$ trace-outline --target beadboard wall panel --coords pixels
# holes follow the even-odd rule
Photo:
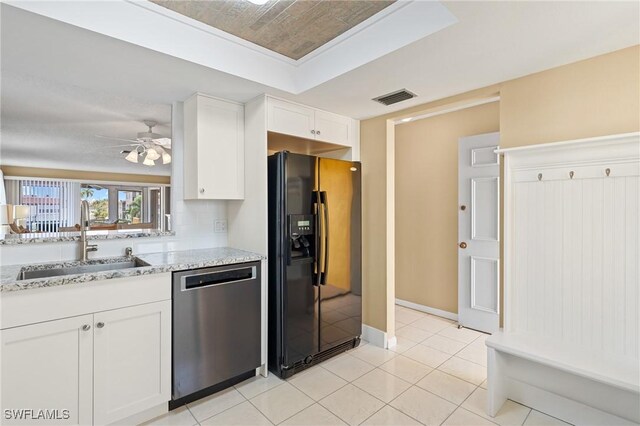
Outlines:
[[[637,136],[627,136],[618,141],[610,138],[602,146],[591,140],[586,145],[572,144],[547,151],[541,148],[531,154],[516,152],[510,156],[511,163],[506,172],[507,186],[506,213],[509,239],[506,252],[506,289],[509,303],[505,325],[507,331],[546,337],[574,346],[587,348],[616,356],[639,358],[640,284],[639,259],[640,223],[640,142]],[[592,157],[586,152],[594,150]]]

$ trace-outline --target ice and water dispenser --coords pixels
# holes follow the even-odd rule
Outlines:
[[[315,244],[315,215],[294,214],[290,214],[289,219],[290,251],[292,260],[294,259],[307,258],[314,258],[316,249]]]

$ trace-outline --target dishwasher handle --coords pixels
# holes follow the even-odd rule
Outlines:
[[[255,265],[250,267],[247,267],[217,271],[211,271],[194,274],[185,275],[181,277],[181,291],[187,291],[196,290],[230,284],[250,280],[256,279],[257,273],[257,269]]]

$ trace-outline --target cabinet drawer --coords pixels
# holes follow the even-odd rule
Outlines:
[[[25,290],[6,293],[0,299],[0,329],[2,329],[86,314],[164,300],[169,300],[171,296],[171,273],[162,273],[129,277],[66,285]]]

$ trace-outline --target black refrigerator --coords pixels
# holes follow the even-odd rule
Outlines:
[[[268,156],[269,257],[268,262],[269,369],[280,377],[285,378],[359,344],[362,324],[361,211],[361,163],[282,152]]]

